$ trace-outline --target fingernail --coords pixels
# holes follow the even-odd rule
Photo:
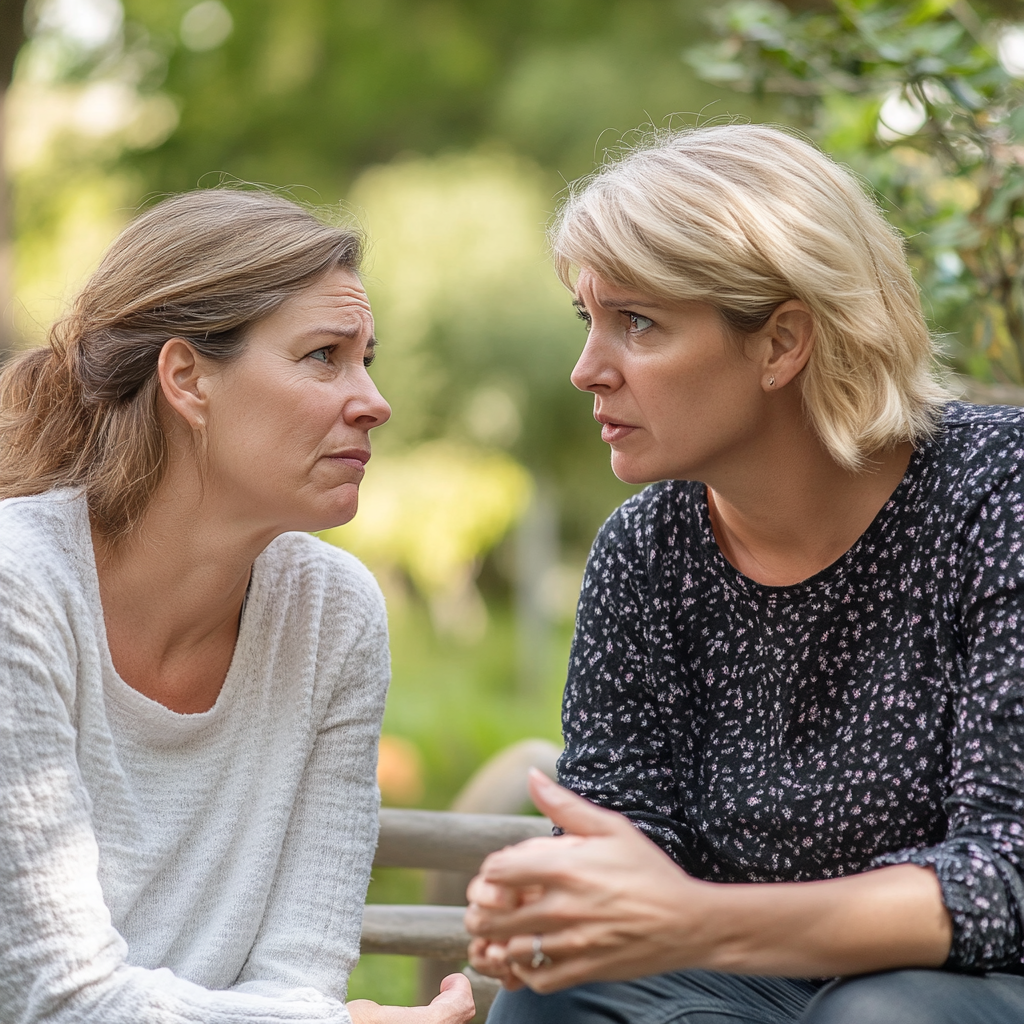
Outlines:
[[[530,771],[534,781],[550,792],[556,794],[560,792],[560,788],[557,783],[544,773],[536,768],[531,768]]]

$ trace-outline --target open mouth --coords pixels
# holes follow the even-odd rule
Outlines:
[[[606,443],[613,444],[624,439],[638,428],[634,426],[610,421],[601,417],[597,420],[602,424],[601,437]]]

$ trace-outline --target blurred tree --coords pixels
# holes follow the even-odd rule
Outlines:
[[[179,0],[124,0],[129,45],[160,55],[144,87],[164,89],[180,105],[181,124],[166,144],[138,159],[150,186],[160,190],[192,187],[211,170],[281,184],[299,181],[332,196],[360,167],[385,162],[402,153],[432,154],[497,138],[569,177],[590,170],[601,132],[629,130],[648,116],[659,118],[694,100],[699,105],[712,97],[678,62],[678,51],[692,36],[700,14],[691,5],[663,0],[476,0],[288,0],[206,0],[190,8]]]
[[[591,170],[603,144],[616,147],[623,133],[648,119],[661,123],[677,110],[699,111],[715,94],[678,61],[680,49],[697,31],[699,8],[672,0],[360,0],[199,0],[123,0],[123,18],[89,48],[71,45],[53,28],[73,5],[77,13],[109,7],[110,0],[33,0],[29,19],[32,39],[21,60],[23,81],[75,84],[74,114],[52,140],[53,161],[23,173],[20,213],[21,265],[59,244],[59,228],[88,181],[122,189],[118,206],[127,210],[140,198],[235,178],[288,187],[297,198],[329,204],[347,194],[378,245],[370,283],[385,345],[377,373],[399,412],[380,440],[406,446],[451,435],[507,451],[554,485],[566,540],[584,550],[603,516],[629,491],[615,483],[584,399],[566,381],[583,336],[546,263],[542,233],[565,179]],[[394,269],[411,295],[416,279],[437,289],[412,317]],[[510,272],[470,254],[501,250],[501,235],[517,250]],[[84,110],[118,127],[82,142]],[[37,258],[35,277],[48,273],[45,259]],[[48,278],[44,291],[51,295],[61,284]],[[466,162],[454,155],[486,149]],[[394,200],[401,216],[385,209]]]
[[[16,56],[24,40],[23,0],[0,0],[0,361],[15,348],[12,308],[13,300],[13,247],[10,187],[6,171],[5,151],[6,98],[13,76]]]
[[[1023,14],[1019,3],[974,9],[964,0],[837,0],[828,10],[794,14],[769,0],[738,0],[713,13],[718,42],[689,50],[688,59],[704,78],[755,94],[776,93],[789,98],[788,111],[830,152],[853,165],[876,187],[905,236],[933,317],[946,331],[950,357],[956,367],[980,378],[1024,382],[1024,28],[1001,21],[992,13]]]

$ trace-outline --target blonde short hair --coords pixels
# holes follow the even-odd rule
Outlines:
[[[777,128],[731,123],[658,135],[572,188],[551,234],[558,276],[571,289],[574,271],[584,267],[615,284],[671,300],[700,300],[714,305],[731,331],[741,336],[762,329],[779,303],[798,298],[811,310],[816,326],[816,344],[800,380],[806,417],[837,463],[853,471],[864,467],[869,454],[908,440],[915,444],[936,431],[948,393],[937,376],[936,354],[900,237],[853,175],[811,145]]]

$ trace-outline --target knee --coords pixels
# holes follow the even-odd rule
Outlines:
[[[824,989],[814,998],[801,1018],[801,1024],[933,1024],[936,1018],[928,996],[936,973],[929,971],[896,971],[888,973],[840,980]]]

